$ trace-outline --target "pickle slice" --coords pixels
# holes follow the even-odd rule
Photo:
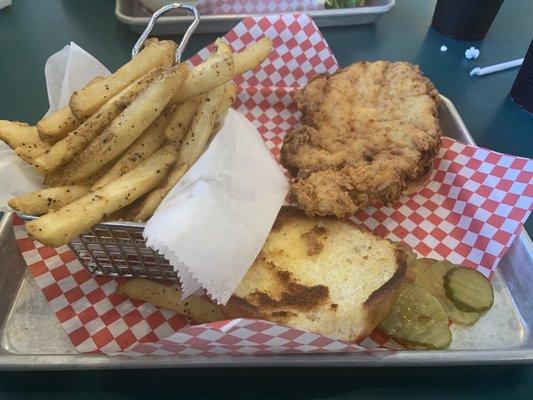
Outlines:
[[[463,311],[457,308],[447,295],[444,285],[444,277],[447,272],[458,267],[457,265],[445,261],[433,262],[429,267],[418,269],[416,277],[414,281],[417,284],[427,289],[430,293],[434,295],[444,308],[449,318],[454,322],[461,325],[472,325],[481,317],[480,313],[476,312],[469,312]],[[415,264],[417,264],[420,259]]]
[[[438,261],[433,259],[427,258],[420,258],[415,260],[410,264],[408,265],[406,273],[406,279],[412,282],[415,282],[416,277],[421,273],[426,270],[432,265]]]
[[[494,300],[494,295],[492,286],[489,280],[482,274],[476,270],[465,268],[453,268],[444,275],[444,286],[447,295],[457,308],[463,311],[472,312],[484,312],[488,310],[492,307]]]
[[[451,332],[448,326],[448,318],[444,309],[437,299],[426,289],[412,282],[407,282],[402,285],[398,299],[387,316],[379,325],[393,338],[399,342],[409,347],[432,349],[442,349],[446,348],[450,345],[452,337]]]

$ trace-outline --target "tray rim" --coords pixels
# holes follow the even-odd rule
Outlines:
[[[312,10],[305,12],[312,18],[323,18],[345,17],[357,15],[374,14],[383,14],[389,11],[393,8],[397,0],[388,0],[387,4],[380,6],[367,6],[342,9],[320,10]],[[120,22],[131,26],[145,26],[148,22],[150,16],[133,16],[125,14],[122,5],[125,0],[116,0],[115,5],[115,16]],[[249,16],[258,16],[271,15],[271,13],[251,14],[240,13],[242,14],[214,14],[201,16],[201,21],[203,24],[217,22],[234,22],[236,23]],[[166,25],[190,23],[192,17],[188,16],[163,16],[158,19],[158,25]],[[286,12],[278,14],[293,14],[302,12]]]
[[[435,351],[427,350],[416,350],[376,353],[371,356],[359,353],[321,354],[301,354],[246,356],[153,356],[133,357],[121,355],[110,356],[97,354],[24,354],[8,353],[0,354],[0,370],[53,370],[130,369],[180,368],[263,367],[375,367],[458,366],[520,364],[533,363],[533,348],[513,347],[505,349],[474,349]],[[441,100],[462,130],[467,144],[476,145],[453,103],[447,97],[440,95]],[[523,227],[521,232],[515,240],[521,240],[528,251],[533,252],[533,242]],[[13,212],[6,212],[0,221],[0,226],[12,217]],[[26,277],[30,273],[25,271]],[[497,269],[496,274],[501,275]]]

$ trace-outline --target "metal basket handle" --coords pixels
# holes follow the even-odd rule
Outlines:
[[[132,49],[132,58],[137,55],[144,45],[145,41],[148,37],[156,23],[159,17],[165,14],[169,11],[176,8],[185,10],[189,12],[193,15],[193,20],[184,35],[176,51],[175,61],[177,63],[181,62],[181,58],[184,50],[190,38],[196,29],[200,21],[199,13],[194,5],[187,3],[171,3],[161,8],[153,14],[149,21],[147,26]]]

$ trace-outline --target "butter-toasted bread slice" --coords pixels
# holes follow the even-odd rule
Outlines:
[[[225,309],[228,317],[253,316],[320,334],[333,335],[346,341],[357,341],[367,336],[388,313],[397,296],[398,288],[404,278],[406,265],[405,253],[393,244],[359,228],[353,222],[329,218],[309,218],[293,208],[285,208],[280,213],[263,249],[237,289],[232,300]],[[243,315],[243,309],[251,312]]]

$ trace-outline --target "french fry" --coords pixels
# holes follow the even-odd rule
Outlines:
[[[230,82],[226,84],[225,91],[216,111],[218,117],[222,116],[227,110],[235,102],[237,95],[237,91],[236,86],[234,82]]]
[[[58,209],[76,200],[85,195],[90,191],[88,186],[70,185],[44,189],[19,196],[8,201],[8,205],[15,210],[23,212],[30,215],[38,216]]]
[[[154,67],[162,67],[165,69],[173,65],[175,56],[176,46],[175,42],[171,41],[161,41],[145,47],[139,54],[126,64],[121,67],[113,74],[102,81],[92,85],[74,93],[71,98],[69,106],[72,112],[77,118],[82,119],[86,118],[95,112],[107,101],[118,93],[132,82],[140,77]]]
[[[181,102],[199,94],[207,92],[232,80],[234,76],[255,68],[264,61],[272,49],[272,40],[265,37],[249,47],[238,53],[233,54],[230,58],[228,55],[215,54],[203,62],[192,69],[179,90],[172,99],[172,103],[176,103]],[[217,52],[220,48],[225,49],[227,45],[221,45],[219,40],[217,48]]]
[[[146,39],[144,43],[144,47],[149,47],[147,46],[155,45],[159,43],[159,39],[154,37],[153,37]]]
[[[213,56],[218,56],[222,57],[229,56],[227,55],[232,56],[232,52],[231,49],[227,43],[221,38],[217,38],[215,42],[215,50],[213,54]]]
[[[161,283],[142,278],[133,278],[119,285],[117,289],[117,294],[132,300],[138,300],[148,302],[162,308],[174,311],[197,323],[206,323],[224,320],[225,319],[219,307],[211,302],[199,297],[191,296],[182,300],[180,289],[174,286],[168,286]]]
[[[94,173],[123,152],[148,128],[164,109],[172,96],[180,85],[186,75],[187,67],[184,63],[173,67],[166,71],[143,92],[98,136],[74,159],[46,177],[45,184],[54,186],[66,184],[73,184]]]
[[[191,70],[183,82],[179,89],[172,98],[171,103],[177,103],[182,102],[190,98],[209,91],[232,80],[235,73],[233,58],[231,55],[221,56],[216,55],[209,58]]]
[[[56,247],[67,243],[80,234],[86,231],[112,213],[126,206],[142,195],[161,183],[176,157],[176,151],[172,145],[168,145],[158,151],[131,171],[106,185],[53,212],[46,214],[38,219],[26,223],[26,228],[31,237],[46,245]]]
[[[126,219],[134,221],[144,221],[148,220],[165,197],[172,189],[183,175],[184,175],[188,168],[187,164],[182,164],[173,168],[165,180],[161,184],[146,195],[140,205],[129,213],[126,217]]]
[[[91,143],[136,97],[141,92],[161,73],[161,68],[155,67],[149,71],[144,75],[130,84],[106,103],[100,107],[98,111],[82,123],[78,128],[71,132],[65,137],[53,145],[49,151],[35,160],[35,165],[38,170],[45,173],[51,172],[72,159]]]
[[[167,139],[177,144],[180,144],[182,139],[187,132],[191,124],[195,114],[199,106],[204,100],[204,95],[199,95],[187,100],[180,104],[176,105],[165,130],[164,134]]]
[[[49,151],[50,147],[47,143],[35,143],[30,145],[26,145],[18,147],[14,150],[17,155],[26,162],[33,165],[34,159],[45,153],[47,151]]]
[[[176,163],[181,164],[193,165],[202,153],[211,135],[215,123],[217,119],[217,110],[226,90],[226,86],[222,85],[209,92],[206,96],[206,100],[200,105],[189,130],[186,135],[178,152]]]
[[[165,109],[156,119],[149,128],[145,130],[141,136],[134,142],[110,169],[107,173],[92,186],[92,190],[101,187],[128,172],[151,155],[162,146],[165,139],[164,130],[168,122],[172,110],[172,106]]]
[[[42,118],[37,124],[37,130],[41,140],[50,143],[54,143],[64,137],[69,132],[75,129],[80,125],[82,121],[74,116],[71,111],[69,106],[68,106],[58,110],[50,115]],[[100,75],[89,82],[86,86],[89,86],[105,80]]]
[[[42,142],[37,132],[37,128],[35,126],[31,126],[26,123],[16,121],[0,120],[0,140],[4,141],[7,145],[13,149],[18,147],[36,144],[41,144]]]
[[[234,54],[235,74],[239,75],[258,66],[267,58],[273,47],[272,39],[265,37],[240,52]]]
[[[104,176],[107,174],[110,169],[119,158],[118,156],[116,159],[105,165],[99,170],[93,174],[85,178],[84,178],[77,183],[77,185],[87,186],[91,188],[94,184]],[[45,185],[46,183],[46,178],[45,180]]]
[[[81,121],[73,115],[69,107],[67,106],[40,120],[37,124],[37,129],[39,136],[43,141],[51,143],[60,139],[63,137],[69,132],[78,127],[81,123]]]

